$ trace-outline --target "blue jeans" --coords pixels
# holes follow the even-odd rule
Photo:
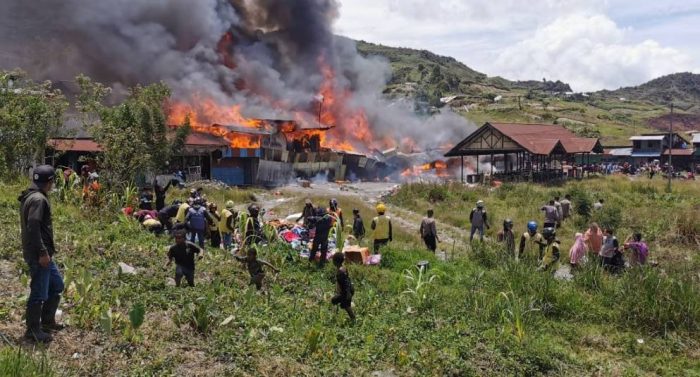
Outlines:
[[[190,232],[191,237],[190,242],[195,243],[195,238],[197,238],[198,239],[198,243],[201,248],[205,248],[205,238],[204,240],[206,230],[197,230],[191,229],[191,234]]]
[[[477,230],[478,230],[479,234],[479,238],[483,241],[484,235],[484,227],[483,225],[479,226],[473,225],[471,227],[470,237],[470,241],[473,240],[474,235]]]
[[[36,261],[29,264],[30,268],[31,281],[30,286],[30,294],[28,300],[28,304],[33,304],[46,302],[50,297],[59,296],[64,289],[64,284],[63,279],[56,265],[52,260],[46,268],[42,268]]]
[[[224,247],[227,251],[231,246],[233,241],[232,233],[222,233],[222,235]]]

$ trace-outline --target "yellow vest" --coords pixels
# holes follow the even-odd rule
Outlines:
[[[176,221],[179,223],[184,223],[185,221],[188,210],[190,208],[189,204],[186,203],[182,203],[184,204],[181,204],[178,210],[176,217]]]
[[[560,258],[560,247],[558,242],[553,242],[552,244],[547,246],[545,250],[544,256],[542,261],[542,265],[544,268],[548,268],[552,267],[556,269],[558,266],[558,262]]]
[[[158,220],[152,219],[148,219],[143,222],[143,224],[147,229],[151,229],[155,227],[161,226],[161,224]]]
[[[215,211],[210,213],[212,217],[213,221],[210,225],[209,223],[209,230],[214,232],[219,230],[219,223],[217,222],[216,217],[215,215],[219,216],[219,212],[217,211]]]
[[[526,232],[522,235],[525,239],[525,248],[523,254],[528,257],[540,258],[539,257],[540,243],[544,242],[543,236],[539,233],[537,233],[532,237],[529,232]]]
[[[375,228],[373,232],[373,239],[378,240],[389,239],[390,218],[385,215],[381,215],[374,218],[373,221],[375,225]]]
[[[232,232],[227,228],[227,223],[229,218],[233,215],[232,212],[227,209],[224,209],[221,213],[221,219],[218,224],[219,230],[222,234],[228,234]]]

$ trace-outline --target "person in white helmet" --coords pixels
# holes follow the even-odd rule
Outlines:
[[[486,211],[484,207],[484,202],[480,200],[476,202],[476,207],[472,209],[469,217],[471,225],[470,237],[470,241],[472,241],[475,234],[478,230],[480,239],[483,241],[484,235],[484,229],[489,229],[490,227],[488,220]]]

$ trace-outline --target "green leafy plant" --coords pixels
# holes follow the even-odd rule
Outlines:
[[[436,278],[436,275],[430,274],[425,271],[425,268],[416,267],[415,271],[410,269],[405,270],[403,276],[404,280],[409,284],[408,288],[403,291],[402,294],[411,297],[413,302],[412,303],[416,308],[423,309],[425,308],[425,304],[428,300],[430,292],[430,288]]]

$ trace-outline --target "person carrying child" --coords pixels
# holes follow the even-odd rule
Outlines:
[[[262,285],[265,275],[263,267],[266,266],[272,269],[276,274],[280,271],[267,261],[257,259],[257,250],[253,247],[248,249],[246,256],[235,256],[236,260],[245,263],[250,275],[250,280],[249,285],[255,285],[258,291],[262,290]]]
[[[334,254],[332,259],[334,265],[337,269],[336,274],[336,295],[331,300],[332,305],[338,305],[347,312],[351,320],[354,321],[356,317],[352,309],[352,298],[354,294],[354,288],[350,279],[347,269],[343,266],[345,258],[343,253],[339,252]]]
[[[185,240],[185,232],[182,228],[174,233],[175,245],[171,246],[167,254],[168,260],[164,268],[168,268],[174,259],[176,266],[175,284],[179,287],[182,277],[185,277],[189,286],[194,288],[195,255],[199,255],[199,259],[203,259],[204,250],[193,243]]]

